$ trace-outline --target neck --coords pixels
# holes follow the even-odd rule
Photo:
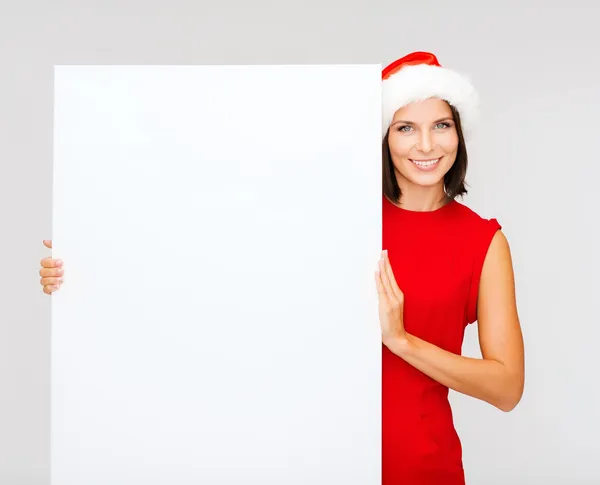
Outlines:
[[[404,209],[414,211],[433,211],[445,206],[449,199],[444,190],[443,180],[438,184],[426,187],[417,185],[407,180],[398,180],[399,186],[402,194],[398,205]]]

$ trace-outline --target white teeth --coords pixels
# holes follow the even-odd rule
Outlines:
[[[421,167],[427,167],[433,165],[439,161],[439,158],[434,160],[422,161],[412,160],[415,164]]]

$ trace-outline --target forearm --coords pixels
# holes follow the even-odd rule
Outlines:
[[[407,334],[404,338],[399,338],[387,344],[391,351],[422,372],[438,382],[456,391],[485,401],[504,411],[510,411],[517,403],[520,397],[520,384],[517,373],[512,371],[501,362],[489,359],[478,359],[457,355],[440,348],[413,335]]]

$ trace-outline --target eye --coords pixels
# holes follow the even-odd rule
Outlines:
[[[408,132],[412,127],[408,125],[399,126],[397,131],[406,132]]]
[[[450,123],[446,122],[441,122],[436,125],[436,129],[437,128],[441,129],[448,128],[452,125]]]

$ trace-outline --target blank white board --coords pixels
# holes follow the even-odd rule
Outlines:
[[[374,275],[381,247],[381,105],[379,65],[336,65],[326,66],[55,66],[53,256],[65,260],[65,285],[52,298],[51,485],[308,484],[380,484],[381,346]]]

